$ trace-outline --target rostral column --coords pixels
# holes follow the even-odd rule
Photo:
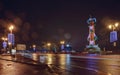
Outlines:
[[[96,18],[92,18],[90,15],[90,17],[87,21],[87,22],[89,25],[89,34],[87,40],[89,41],[89,45],[86,46],[87,50],[90,52],[95,52],[93,53],[100,52],[100,47],[99,49],[98,45],[95,44],[95,42],[97,39],[97,37],[95,33],[95,28]]]

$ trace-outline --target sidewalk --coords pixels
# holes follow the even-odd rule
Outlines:
[[[46,65],[39,62],[33,60],[22,56],[19,54],[14,55],[6,54],[1,54],[0,57],[1,60],[5,60],[10,61],[17,62],[25,64],[36,65],[44,66]]]
[[[41,63],[37,61],[35,61],[29,58],[26,58],[20,55],[21,54],[15,54],[17,55],[13,56],[9,54],[4,54],[0,55],[0,60],[5,60],[7,61],[5,62],[10,61],[17,63],[21,63],[21,65],[24,64],[29,65],[27,66],[31,65],[36,67],[37,69],[39,66],[40,71],[38,72],[43,75],[58,75],[57,72],[56,72],[50,67],[46,64]],[[37,71],[36,70],[36,72],[37,72]],[[34,75],[34,74],[33,73],[33,75]],[[35,73],[35,75],[36,75],[36,74]]]

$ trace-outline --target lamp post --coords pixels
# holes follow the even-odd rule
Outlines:
[[[10,34],[9,32],[8,37],[8,43],[10,51],[11,54],[11,50],[14,46],[14,36],[13,32],[14,26],[12,25],[10,26],[9,27]]]
[[[31,47],[33,47],[33,51],[36,52],[36,45],[35,44]]]
[[[5,54],[7,46],[7,41],[6,43],[7,39],[6,37],[2,37],[3,43],[3,51]]]
[[[12,32],[14,28],[14,26],[12,24],[9,28],[11,35],[12,33]]]
[[[8,53],[11,53],[12,46],[11,42],[8,42],[9,49]]]
[[[116,29],[119,25],[119,23],[117,23],[109,25],[109,29],[112,29],[112,31],[115,31]]]
[[[7,41],[7,38],[6,37],[2,37],[3,42],[4,41]]]
[[[116,30],[119,25],[119,23],[114,23],[116,24],[112,24],[108,26],[110,30],[111,28],[112,31],[110,33],[110,42],[114,42],[113,43],[114,48],[116,46],[117,36],[117,30]]]
[[[64,47],[65,41],[61,40],[63,41],[60,41],[61,46],[61,50],[64,50]]]
[[[47,46],[50,53],[51,46],[51,43],[47,43]]]

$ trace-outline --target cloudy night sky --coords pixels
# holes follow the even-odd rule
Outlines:
[[[115,22],[120,22],[120,4],[119,0],[87,0],[89,1],[83,0],[1,0],[0,3],[0,35],[1,37],[6,35],[9,31],[8,32],[8,27],[10,24],[14,24],[15,25],[15,29],[13,32],[15,33],[16,43],[40,43],[45,41],[50,42],[57,42],[61,40],[65,40],[68,42],[75,48],[85,47],[88,43],[87,39],[88,35],[88,26],[87,22],[86,22],[89,17],[89,15],[91,15],[97,19],[96,28],[96,35],[97,35],[99,39],[98,42],[101,41],[100,44],[105,41],[102,40],[109,37],[105,36],[109,31],[106,26]]]

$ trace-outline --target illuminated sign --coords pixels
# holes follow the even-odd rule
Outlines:
[[[110,42],[118,41],[117,40],[117,31],[114,31],[110,32]]]
[[[8,43],[11,43],[13,46],[15,41],[14,38],[14,34],[9,33],[8,36]]]

